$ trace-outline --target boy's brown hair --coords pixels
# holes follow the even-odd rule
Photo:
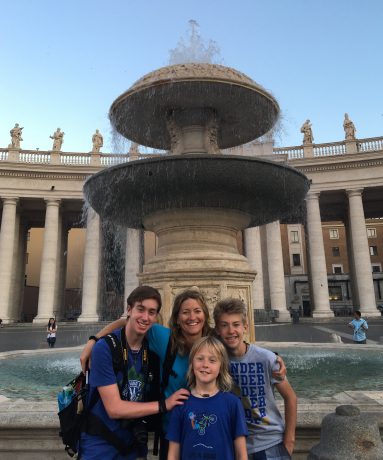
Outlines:
[[[243,301],[237,298],[227,298],[217,302],[213,312],[213,316],[215,324],[217,325],[220,318],[223,314],[241,314],[243,323],[247,323],[247,311],[246,306]]]

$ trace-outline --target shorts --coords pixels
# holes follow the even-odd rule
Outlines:
[[[262,451],[254,453],[248,455],[248,460],[291,460],[291,457],[286,448],[283,443],[281,443],[276,445]]]

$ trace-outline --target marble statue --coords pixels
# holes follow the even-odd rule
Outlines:
[[[137,157],[139,153],[139,152],[138,148],[139,144],[135,142],[132,142],[130,147],[129,149],[129,153],[130,157]]]
[[[63,143],[63,137],[65,133],[60,130],[60,128],[57,128],[57,129],[50,138],[53,139],[53,144],[52,151],[60,151]]]
[[[167,128],[170,138],[171,147],[170,149],[171,153],[176,154],[181,154],[183,150],[181,129],[180,129],[175,120],[174,113],[172,113],[167,115],[166,124]]]
[[[206,149],[208,154],[214,154],[221,153],[218,144],[218,130],[219,128],[218,123],[215,116],[212,116],[209,120],[206,126],[205,137],[205,143]]]
[[[311,123],[309,119],[308,118],[302,126],[300,131],[304,134],[303,139],[303,145],[308,144],[312,144],[314,140],[311,125]]]
[[[96,130],[92,137],[92,144],[93,142],[92,152],[100,152],[100,150],[103,145],[103,137],[97,128]]]
[[[16,148],[20,148],[20,142],[23,140],[21,136],[22,134],[23,127],[20,127],[18,123],[16,123],[14,127],[10,130],[11,140],[11,144],[9,144],[9,147]]]
[[[349,117],[347,113],[345,113],[344,118],[343,126],[345,133],[345,139],[348,140],[355,140],[356,129],[354,124],[350,118],[349,120]]]

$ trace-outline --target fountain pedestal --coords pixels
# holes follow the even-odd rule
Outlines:
[[[226,297],[232,297],[241,298],[248,307],[248,315],[251,334],[250,340],[254,340],[252,301],[252,284],[256,274],[251,268],[246,258],[238,252],[238,232],[247,227],[252,217],[245,213],[232,210],[225,210],[214,208],[190,208],[188,209],[177,209],[152,213],[144,218],[143,222],[145,229],[155,232],[158,238],[158,247],[155,256],[144,265],[143,270],[139,277],[141,283],[155,286],[161,293],[163,304],[162,314],[165,324],[169,318],[174,298],[179,292],[192,286],[197,286],[207,300],[208,306],[212,309],[217,301]]]

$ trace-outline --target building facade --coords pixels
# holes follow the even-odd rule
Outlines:
[[[147,157],[135,149],[128,154],[86,153],[25,150],[11,147],[0,149],[0,213],[1,219],[0,242],[0,317],[6,323],[22,321],[46,322],[50,316],[87,322],[117,317],[123,312],[123,299],[139,282],[138,274],[143,266],[156,252],[156,239],[153,233],[129,229],[111,228],[90,208],[85,209],[82,188],[87,177],[108,166]],[[287,222],[274,222],[260,227],[248,229],[238,236],[238,246],[247,256],[251,266],[257,273],[253,286],[254,309],[259,317],[275,317],[289,309],[298,309],[303,316],[323,318],[350,313],[354,309],[359,309],[367,316],[380,316],[378,307],[383,301],[383,137],[365,139],[353,139],[325,144],[313,144],[284,148],[273,148],[271,144],[249,144],[229,152],[241,155],[255,155],[285,163],[303,172],[312,182],[303,207]],[[212,305],[215,299],[205,292]]]

